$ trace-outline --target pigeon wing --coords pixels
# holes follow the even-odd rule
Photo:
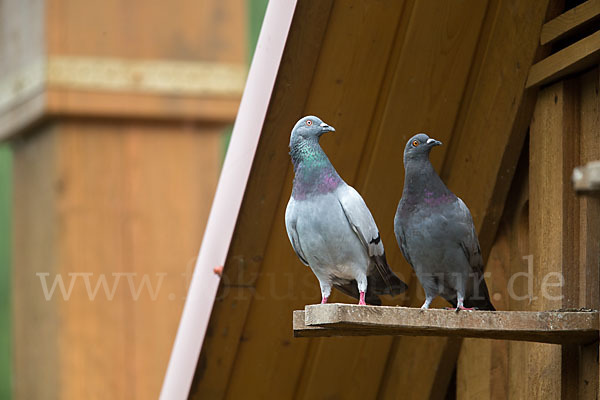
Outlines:
[[[461,223],[466,224],[467,232],[460,244],[471,267],[471,272],[477,280],[478,293],[477,296],[471,296],[465,300],[468,307],[475,307],[484,310],[490,310],[494,312],[495,308],[491,302],[488,289],[484,279],[483,269],[484,265],[480,247],[474,226],[471,214],[468,208],[459,197],[458,202],[461,217],[460,219]],[[483,297],[478,296],[483,295]]]
[[[400,246],[401,251],[404,257],[409,264],[414,268],[413,264],[410,258],[407,246],[406,241],[404,230],[401,223],[397,216],[394,224],[396,239]]]
[[[483,273],[483,260],[477,236],[475,230],[471,214],[468,208],[460,198],[457,198],[460,213],[459,218],[460,224],[462,224],[466,229],[467,234],[461,240],[460,244],[474,273],[477,274],[478,279]]]
[[[291,243],[294,250],[302,263],[308,266],[309,264],[305,255],[304,254],[300,244],[299,237],[296,228],[297,216],[295,208],[295,200],[291,196],[286,209],[285,217],[285,221],[288,237]]]
[[[355,189],[348,185],[341,185],[337,192],[338,200],[347,219],[352,229],[356,234],[370,257],[381,256],[384,254],[384,248],[375,222],[369,210],[361,196]]]
[[[405,291],[407,286],[391,270],[387,262],[381,237],[375,222],[368,208],[359,193],[353,187],[346,185],[341,185],[337,192],[338,200],[347,219],[352,229],[356,234],[366,251],[382,280],[382,293],[394,295]]]

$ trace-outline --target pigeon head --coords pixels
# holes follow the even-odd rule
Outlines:
[[[321,119],[315,116],[305,116],[298,121],[295,125],[292,131],[290,144],[298,140],[318,140],[322,134],[336,130],[331,126],[322,121]]]
[[[407,141],[404,152],[404,159],[405,163],[409,160],[427,160],[429,155],[430,150],[435,146],[443,145],[441,144],[443,143],[430,137],[424,133],[419,133]]]

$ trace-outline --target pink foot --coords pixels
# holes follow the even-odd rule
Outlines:
[[[326,304],[328,300],[328,297],[322,297],[321,305],[322,304]]]
[[[455,309],[457,313],[459,311],[461,310],[464,311],[474,311],[475,309],[474,307],[468,308],[469,307],[459,306]]]
[[[366,305],[365,298],[365,292],[360,292],[360,299],[358,304],[361,305]]]

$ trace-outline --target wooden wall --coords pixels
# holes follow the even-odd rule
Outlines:
[[[293,176],[287,151],[290,129],[299,117],[314,113],[337,129],[320,141],[343,178],[362,193],[378,224],[391,266],[411,285],[408,293],[387,304],[421,305],[422,291],[395,244],[392,222],[403,184],[402,151],[407,139],[421,130],[445,143],[432,154],[432,162],[450,188],[466,201],[471,210],[491,276],[488,282],[497,309],[540,309],[551,305],[510,298],[507,288],[511,274],[524,271],[524,257],[532,253],[534,265],[540,266],[541,249],[536,241],[558,239],[538,234],[543,205],[530,203],[546,196],[530,177],[545,174],[552,161],[529,163],[529,152],[538,152],[535,131],[527,135],[536,102],[537,88],[525,89],[530,66],[550,51],[539,45],[542,23],[563,11],[561,2],[483,1],[440,2],[434,0],[390,2],[329,1],[299,1],[289,36],[220,287],[192,387],[191,398],[320,398],[443,399],[450,389],[463,398],[536,398],[535,379],[527,374],[530,363],[543,364],[533,345],[486,341],[459,342],[442,338],[420,337],[363,337],[292,339],[291,312],[319,300],[318,284],[309,269],[299,264],[285,233],[283,218]],[[561,167],[559,192],[562,200],[560,213],[567,213],[574,202],[565,170],[581,159],[568,154]],[[566,243],[560,242],[563,263],[543,266],[563,269],[574,254]],[[582,226],[589,226],[595,209],[586,199],[579,208],[592,210]],[[558,363],[576,363],[559,348]],[[592,253],[578,249],[576,264]],[[337,293],[331,301],[353,301]],[[583,370],[598,378],[597,366]],[[514,281],[516,291],[523,289],[523,280]],[[557,381],[551,370],[543,378]]]
[[[0,38],[2,79],[0,83],[0,135],[9,138],[14,151],[14,299],[14,398],[57,399],[145,399],[158,397],[184,299],[218,177],[222,154],[222,132],[234,119],[246,72],[246,3],[240,0],[155,2],[114,0],[101,2],[33,1],[2,1],[1,26],[11,34]],[[56,278],[63,280],[69,295],[64,299],[58,286],[47,301],[43,283],[50,289]],[[15,87],[11,96],[1,89]]]
[[[599,287],[600,199],[592,196],[576,196],[570,178],[574,166],[600,159],[599,69],[595,68],[587,72],[541,89],[530,128],[530,140],[523,152],[487,266],[494,290],[501,290],[495,305],[500,309],[518,310],[595,309],[599,308]],[[458,365],[457,399],[519,399],[523,398],[566,399],[574,398],[596,399],[598,395],[598,342],[582,347],[479,340],[466,340],[461,349]]]

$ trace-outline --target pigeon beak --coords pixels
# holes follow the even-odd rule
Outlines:
[[[333,132],[335,131],[334,127],[331,126],[323,122],[323,123],[320,124],[321,129],[322,133],[329,132]]]
[[[427,141],[427,144],[430,144],[432,146],[438,146],[442,145],[442,142],[434,139],[433,138],[429,138]]]

